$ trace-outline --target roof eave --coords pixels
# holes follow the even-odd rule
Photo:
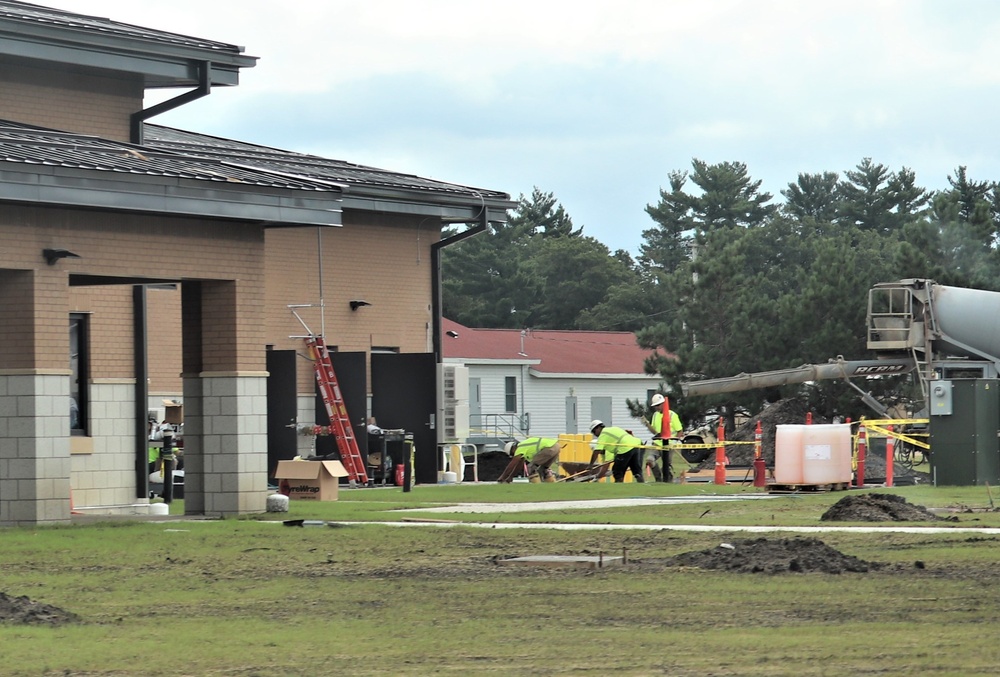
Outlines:
[[[445,357],[444,360],[449,363],[460,363],[468,365],[493,366],[507,366],[536,365],[541,363],[541,359],[509,359],[487,358],[453,357]]]
[[[654,381],[660,381],[662,377],[658,375],[641,374],[633,373],[591,373],[569,372],[546,372],[531,368],[528,373],[532,376],[539,378],[552,378],[614,380],[634,380],[638,379]]]
[[[0,169],[0,202],[39,204],[54,207],[164,214],[263,223],[269,227],[314,226],[341,226],[342,222],[339,196],[334,193],[315,193],[258,187],[248,190],[236,184],[211,184],[187,179],[116,174],[96,177],[90,172],[54,167],[38,167],[36,172],[23,172]]]
[[[199,84],[198,64],[211,61],[211,86],[234,86],[239,84],[239,69],[255,67],[257,58],[234,51],[152,43],[127,38],[98,36],[76,42],[66,42],[51,30],[47,36],[43,29],[30,32],[13,32],[4,28],[0,21],[0,54],[63,65],[67,63],[94,69],[139,74],[143,77],[147,87],[183,87]]]
[[[415,191],[407,195],[399,193],[391,198],[379,195],[366,195],[366,186],[351,184],[344,194],[342,207],[346,210],[353,210],[417,216],[437,217],[452,220],[479,220],[483,208],[487,209],[487,220],[491,222],[507,222],[507,209],[511,209],[517,204],[501,200],[489,199],[470,204],[468,195],[462,199],[445,198],[438,194],[428,196]],[[419,200],[421,196],[432,198],[434,202]]]

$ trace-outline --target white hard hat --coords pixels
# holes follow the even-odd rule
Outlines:
[[[596,420],[596,419],[591,421],[589,430],[592,432],[599,426],[604,426],[603,422],[600,420]]]
[[[657,406],[665,402],[664,396],[660,393],[655,393],[652,397],[650,402],[651,406]]]
[[[518,444],[517,441],[510,441],[505,444],[504,448],[504,452],[509,456],[513,456]]]

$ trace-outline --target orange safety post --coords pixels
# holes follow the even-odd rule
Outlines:
[[[662,468],[662,477],[664,482],[671,482],[675,479],[672,474],[672,462],[670,446],[670,438],[672,437],[671,422],[671,415],[669,398],[664,395],[661,423],[661,429],[659,433],[660,440],[660,448]]]
[[[766,487],[766,469],[764,460],[762,456],[761,439],[762,441],[762,427],[759,419],[756,424],[755,435],[755,454],[753,464],[753,487]]]
[[[812,412],[808,412],[806,413],[806,417],[805,424],[807,425],[811,425],[812,423]]]
[[[886,428],[889,434],[886,438],[886,476],[885,487],[893,487],[893,481],[894,469],[893,465],[894,447],[894,439],[892,435],[893,426],[889,424]]]
[[[857,461],[856,482],[855,486],[860,488],[864,487],[865,479],[866,436],[866,430],[862,422],[859,427],[857,446]]]
[[[716,448],[716,453],[714,483],[717,485],[726,485],[726,461],[724,441],[725,437],[725,429],[723,420],[720,416],[717,432],[717,436],[718,444]]]

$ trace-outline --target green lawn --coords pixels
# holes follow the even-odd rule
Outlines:
[[[325,523],[400,521],[400,510],[463,503],[760,493],[754,489],[692,485],[518,484],[343,490],[337,503],[293,502],[288,513],[221,520],[112,523],[0,530],[0,591],[78,614],[79,623],[54,626],[0,624],[0,674],[11,675],[608,675],[811,675],[876,674],[993,675],[1000,651],[988,638],[1000,612],[1000,538],[990,534],[827,533],[819,536],[826,545],[882,567],[869,573],[739,574],[668,565],[667,557],[749,538],[797,538],[792,534],[691,533],[664,529],[587,531],[532,530],[366,524],[332,527]],[[481,521],[582,522],[597,524],[822,525],[819,516],[848,491],[721,503],[486,514],[404,513],[408,519]],[[887,491],[927,507],[963,509],[945,527],[1000,527],[985,488],[904,487]],[[630,564],[598,570],[499,566],[496,561],[524,555],[617,555],[627,551]],[[321,526],[294,528],[279,523],[291,519],[317,520]]]

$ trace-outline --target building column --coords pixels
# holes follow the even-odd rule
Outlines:
[[[70,378],[68,374],[30,374],[0,373],[0,526],[69,522],[71,513],[70,502],[69,394]]]
[[[207,373],[184,377],[185,513],[221,516],[263,512],[266,507],[267,481],[267,416],[266,373]]]
[[[36,270],[0,270],[0,384],[0,526],[69,522],[71,512],[69,422],[70,390],[68,309],[68,275],[56,268]]]
[[[213,516],[235,515],[265,511],[267,491],[267,403],[265,360],[263,348],[262,285],[260,280],[185,282],[182,287],[184,377],[185,513]]]

